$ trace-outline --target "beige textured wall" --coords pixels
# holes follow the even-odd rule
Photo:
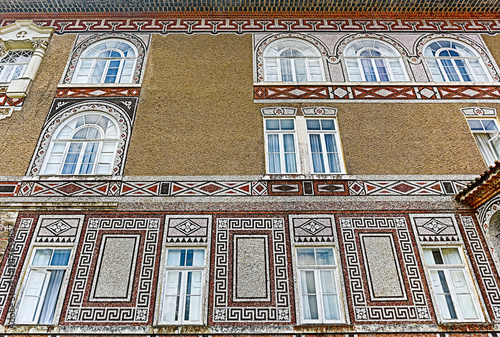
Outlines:
[[[498,35],[493,36],[487,35],[482,35],[482,37],[491,54],[492,54],[498,66],[499,64],[500,66],[500,36]]]
[[[57,84],[59,82],[75,37],[73,34],[60,36],[53,35],[35,80],[28,94],[27,98],[21,111],[14,111],[11,117],[0,121],[0,175],[5,176],[15,176],[24,175],[26,172],[37,144],[44,121],[48,114],[54,95],[55,97]]]
[[[230,34],[214,36],[208,35],[181,35],[153,36],[148,57],[144,81],[125,168],[125,175],[213,175],[260,174],[264,172],[263,139],[262,121],[260,111],[253,105],[252,46],[250,35],[239,36]]]

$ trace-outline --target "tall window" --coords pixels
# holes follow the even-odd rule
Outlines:
[[[500,130],[496,119],[469,118],[467,121],[475,139],[481,153],[487,165],[493,165],[495,161],[500,159]]]
[[[353,42],[348,45],[344,52],[344,56],[350,81],[388,82],[391,81],[408,81],[401,56],[392,46],[377,40],[367,39],[361,39]]]
[[[205,267],[205,249],[173,249],[167,249],[166,256],[166,261],[162,295],[161,300],[160,318],[159,323],[170,324],[180,324],[184,323],[195,324],[201,324],[203,321],[202,313],[203,301],[203,291]]]
[[[424,55],[431,74],[435,82],[489,82],[490,79],[486,72],[482,59],[473,49],[459,42],[451,40],[437,40],[426,46],[424,50]]]
[[[23,290],[16,316],[16,324],[54,324],[54,316],[64,276],[67,271],[71,253],[71,249],[36,248],[29,266],[26,280],[23,284]]]
[[[132,79],[137,57],[137,50],[128,42],[123,40],[111,39],[106,39],[90,46],[85,50],[80,58],[76,71],[73,77],[72,83],[132,83]]]
[[[303,322],[333,322],[343,320],[339,290],[338,272],[333,249],[329,247],[321,248],[297,248],[297,276],[299,280],[301,317]]]
[[[267,166],[268,173],[297,173],[298,171],[296,153],[296,138],[295,119],[274,118],[276,119],[265,119],[266,144]]]
[[[264,65],[265,81],[301,82],[316,81],[324,81],[325,79],[321,55],[317,49],[308,42],[298,39],[281,39],[268,46],[264,52]]]
[[[482,320],[478,301],[472,287],[471,280],[468,269],[465,265],[463,255],[459,249],[455,247],[437,247],[435,248],[423,248],[424,257],[432,283],[432,287],[436,298],[439,311],[443,320],[455,321]]]
[[[13,80],[23,76],[32,55],[32,51],[28,50],[19,50],[15,51],[9,51],[0,61],[0,82],[10,82]]]
[[[49,175],[52,174],[75,174],[80,175],[103,174],[110,174],[116,150],[119,134],[119,130],[116,122],[109,117],[99,113],[93,113],[89,112],[75,116],[59,127],[51,141],[43,170],[43,174]]]
[[[307,133],[308,131],[309,148],[313,173],[340,173],[342,170],[340,162],[340,154],[335,124],[335,119],[306,119]]]

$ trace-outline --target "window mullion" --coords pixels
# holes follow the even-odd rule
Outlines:
[[[295,63],[295,59],[291,57],[290,59],[289,57],[290,62],[292,78],[292,79],[295,83],[297,81],[297,77]]]
[[[180,294],[179,299],[179,323],[183,324],[184,320],[185,307],[186,299],[187,276],[188,271],[182,269],[181,274]]]
[[[77,163],[74,174],[80,174],[80,169],[84,158],[85,152],[87,145],[87,143],[82,143],[82,147],[81,147],[79,156],[78,157]]]
[[[316,269],[314,271],[315,275],[316,289],[316,293],[318,308],[318,317],[321,322],[325,321],[324,313],[323,300],[323,295],[322,297],[323,291],[321,285],[321,275],[320,270]]]
[[[439,58],[435,58],[437,59],[437,63],[441,73],[444,78],[446,82],[451,82],[451,81],[448,75],[445,70],[444,65],[442,63],[443,59]]]

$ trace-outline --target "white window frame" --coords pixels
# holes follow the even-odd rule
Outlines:
[[[300,39],[294,38],[288,38],[284,39],[280,39],[272,43],[264,50],[263,63],[264,81],[269,82],[275,82],[270,80],[269,81],[267,70],[268,66],[268,62],[272,59],[276,61],[278,81],[276,82],[298,82],[295,64],[295,59],[303,59],[306,67],[307,78],[307,82],[320,82],[325,81],[326,76],[325,71],[325,67],[323,63],[323,59],[321,54],[314,45],[306,41]],[[284,41],[285,42],[291,41],[295,41],[302,44],[306,45],[317,54],[316,56],[288,57],[281,56],[285,51],[290,50],[298,50],[300,53],[300,49],[291,47],[286,47],[280,50],[278,56],[267,56],[268,50],[276,44]],[[286,81],[282,80],[281,63],[285,59],[290,60],[291,64],[292,74],[293,81]],[[310,64],[311,60],[316,60],[320,66],[322,79],[320,81],[311,79]]]
[[[139,57],[137,48],[133,44],[128,41],[123,39],[106,39],[98,41],[90,45],[85,49],[80,57],[71,81],[72,84],[128,84],[133,83],[134,70],[136,68],[138,56]],[[103,49],[100,53],[108,50],[120,53],[123,56],[110,58],[90,57],[87,57],[87,53],[95,46],[102,43],[110,42],[113,41],[124,43],[130,46],[133,50],[136,56],[128,58],[124,56],[122,51],[115,48],[111,48]],[[112,61],[118,61],[120,62],[115,80],[114,82],[105,82],[106,77],[108,76],[107,72]],[[98,61],[106,61],[105,66],[99,82],[91,82],[92,75]],[[92,63],[88,72],[86,81],[82,82],[77,82],[77,79],[80,75],[81,66],[84,61],[91,61]],[[126,61],[132,61],[134,62],[130,76],[130,80],[126,82],[121,82],[123,68]]]
[[[355,56],[344,56],[344,60],[347,74],[350,82],[355,80],[351,79],[354,75],[349,71],[349,67],[346,61],[349,60],[355,60],[358,66],[358,69],[362,77],[362,82],[375,82],[366,80],[366,75],[364,68],[360,60],[366,59],[370,60],[372,68],[374,69],[374,74],[376,78],[376,82],[382,82],[375,62],[376,59],[383,61],[385,69],[387,69],[387,74],[389,77],[389,81],[383,81],[383,83],[396,82],[401,82],[395,80],[395,79],[391,65],[390,60],[396,61],[397,60],[403,72],[405,82],[409,81],[408,71],[400,53],[392,46],[376,39],[360,39],[362,41],[356,40],[346,46],[345,50],[352,48],[352,44],[358,41],[360,42],[369,40],[384,46],[393,52],[395,55],[385,55],[375,47],[364,47],[358,50]],[[361,56],[360,54],[367,50],[377,50],[382,56]]]
[[[345,174],[344,160],[342,151],[342,147],[340,142],[340,138],[338,134],[338,127],[336,118],[320,117],[311,117],[313,116],[305,118],[306,123],[306,127],[305,127],[307,135],[308,152],[309,162],[312,174]],[[310,134],[319,134],[321,139],[321,147],[323,160],[325,168],[325,172],[314,172],[313,157],[312,148],[310,138]],[[336,172],[332,172],[331,168],[329,167],[329,163],[327,154],[326,149],[325,134],[333,134],[336,144],[339,163],[340,171]],[[313,119],[322,120],[332,120],[334,124],[335,130],[307,130],[307,120],[315,120]]]
[[[421,251],[422,255],[423,263],[427,271],[428,283],[431,290],[435,309],[441,322],[484,322],[484,316],[476,288],[472,280],[471,274],[462,247],[458,246],[453,246],[423,246]],[[450,282],[451,278],[449,272],[452,271],[462,271],[470,294],[478,317],[477,319],[464,319],[458,302],[456,293]],[[433,270],[444,271],[445,276],[455,310],[457,315],[457,319],[444,319],[438,304],[436,291],[433,284],[431,272]],[[424,250],[431,250],[434,249],[456,249],[458,252],[462,262],[462,264],[441,264],[429,265],[425,259],[424,254]]]
[[[0,79],[4,78],[7,71],[11,71],[10,72],[7,77],[6,81],[0,83],[9,83],[15,79],[21,78],[24,74],[33,55],[33,51],[31,50],[22,49],[18,50],[15,50],[8,50],[0,62],[0,66],[3,66],[3,68],[0,72]],[[18,52],[25,53],[29,53],[30,55],[28,59],[25,63],[12,63],[8,62],[4,63],[2,61],[11,53],[16,53]],[[13,78],[14,77],[15,69],[22,66],[22,69],[17,77]]]
[[[474,139],[483,158],[485,162],[488,166],[494,165],[495,160],[500,160],[500,144],[497,149],[492,145],[492,141],[495,140],[499,141],[499,145],[500,143],[500,126],[497,119],[493,117],[487,118],[481,118],[473,117],[471,118],[467,118],[467,122],[472,121],[489,121],[493,121],[497,129],[498,130],[483,130],[485,131],[473,130],[471,129],[469,123],[468,124],[470,130],[474,137]],[[488,141],[488,145],[489,153],[485,153],[485,151],[482,146],[480,146],[479,142],[476,136],[480,134],[485,134],[490,135],[490,139]]]
[[[16,307],[16,324],[31,325],[47,325],[38,323],[40,317],[48,286],[51,277],[45,279],[39,302],[39,306],[36,310],[34,321],[22,321],[18,320],[19,315],[17,315],[18,310],[20,310],[25,298],[26,287],[29,283],[32,276],[31,271],[36,271],[50,276],[49,270],[64,270],[65,272],[60,285],[54,309],[53,319],[52,323],[48,325],[55,325],[58,320],[60,312],[60,305],[65,293],[67,282],[69,276],[74,254],[72,246],[60,246],[56,247],[50,246],[36,246],[31,249],[31,255],[24,274],[25,277],[22,283]],[[70,250],[70,254],[67,266],[32,266],[33,261],[37,250],[43,250],[46,249],[51,249],[52,251],[51,259],[55,250]]]
[[[49,147],[42,166],[41,175],[50,175],[53,173],[46,173],[46,169],[52,154],[53,149],[56,144],[65,143],[65,147],[63,153],[56,175],[68,176],[75,175],[87,176],[96,175],[96,171],[100,162],[102,149],[105,143],[114,143],[113,158],[110,164],[110,170],[108,173],[99,175],[108,175],[112,174],[113,164],[117,155],[117,149],[119,140],[120,128],[114,117],[94,111],[87,111],[87,112],[76,115],[62,123],[58,128],[51,139]],[[70,135],[73,135],[83,128],[92,127],[98,129],[100,133],[103,137],[100,139],[87,140],[83,139],[72,139],[71,137],[67,139],[57,139],[58,135],[63,129],[64,127],[75,119],[90,114],[99,115],[108,118],[113,123],[117,131],[117,138],[105,138],[105,130],[97,124],[84,124],[74,129]],[[99,143],[96,153],[96,157],[94,161],[93,168],[91,173],[78,173],[81,167],[87,143]],[[70,146],[75,143],[82,143],[85,145],[81,147],[80,152],[74,173],[68,174],[62,173]]]
[[[343,290],[340,275],[340,269],[338,253],[335,246],[314,246],[295,246],[294,254],[296,277],[298,286],[297,288],[298,292],[297,293],[299,310],[298,311],[300,323],[305,324],[316,323],[314,324],[333,323],[345,323],[346,318],[345,313],[343,294]],[[321,270],[332,270],[334,275],[334,280],[337,292],[337,300],[339,315],[339,319],[333,320],[324,318],[323,293],[319,276]],[[302,293],[301,271],[313,271],[314,273],[317,302],[318,308],[318,319],[305,319],[303,311],[304,307],[302,296],[303,292]],[[300,266],[298,262],[298,251],[301,249],[328,249],[332,249],[335,262],[335,265],[329,265],[323,266],[319,265],[309,266]]]
[[[435,60],[439,68],[441,75],[446,83],[461,83],[459,82],[469,83],[478,82],[482,83],[484,82],[477,79],[477,75],[473,70],[473,68],[470,64],[470,60],[477,60],[483,72],[487,78],[488,82],[492,82],[492,79],[488,70],[485,65],[483,59],[478,54],[476,50],[469,45],[465,43],[451,39],[438,39],[436,40],[432,40],[424,46],[423,51],[426,66],[431,79],[435,82],[435,78],[430,69],[429,60]],[[445,47],[436,50],[436,54],[438,54],[445,50],[452,50],[461,56],[454,56],[450,57],[446,56],[426,56],[425,53],[432,43],[441,41],[445,41],[458,44],[464,46],[474,54],[474,57],[470,56],[464,56],[459,48]],[[450,60],[456,73],[459,77],[461,81],[454,81],[450,80],[449,76],[446,72],[443,64],[443,60]],[[465,81],[457,66],[456,61],[459,58],[465,65],[469,76],[472,77],[472,81]]]
[[[280,117],[278,118],[264,118],[265,149],[266,161],[266,172],[273,175],[280,174],[278,175],[300,174],[301,170],[300,165],[300,154],[298,150],[297,122],[295,117]],[[279,138],[279,144],[280,172],[275,172],[271,173],[269,167],[269,148],[268,135],[272,134],[276,134]],[[295,158],[296,172],[286,172],[286,165],[284,147],[284,138],[283,138],[285,134],[292,134],[294,138],[294,150]],[[285,119],[293,120],[294,124],[294,130],[281,130],[280,126],[280,130],[267,130],[266,121],[272,119],[277,120],[287,120]]]
[[[201,325],[205,322],[206,280],[207,282],[208,248],[203,246],[198,247],[170,246],[165,249],[163,261],[163,272],[159,296],[158,325]],[[163,306],[165,299],[165,293],[168,271],[181,271],[181,283],[178,319],[177,321],[163,321]],[[186,301],[186,287],[187,273],[194,271],[201,271],[201,279],[200,302],[199,314],[200,320],[184,320],[184,313]],[[204,266],[167,266],[168,254],[170,250],[191,250],[203,250],[204,254]]]

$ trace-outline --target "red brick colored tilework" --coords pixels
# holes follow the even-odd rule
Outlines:
[[[166,33],[210,33],[214,34],[230,32],[236,33],[273,32],[416,32],[427,32],[431,33],[450,32],[500,33],[500,21],[489,19],[362,19],[334,18],[330,19],[314,18],[299,19],[295,18],[279,19],[256,19],[244,18],[216,19],[207,19],[195,18],[191,19],[137,18],[124,19],[120,18],[96,18],[74,19],[63,18],[59,19],[34,19],[35,23],[43,27],[51,26],[55,28],[57,34],[85,32],[143,32]],[[2,21],[2,26],[12,24],[15,20],[10,19]]]
[[[484,298],[487,302],[486,307],[490,316],[494,318],[495,321],[500,321],[500,290],[499,288],[500,282],[497,275],[492,268],[493,263],[481,234],[480,227],[474,221],[473,216],[464,215],[460,215],[461,229],[463,231],[464,241],[469,253],[469,257],[471,260],[474,271],[476,274],[476,278]]]
[[[97,88],[62,88],[58,89],[55,98],[78,98],[101,97],[139,97],[140,92],[140,88],[112,88],[101,87]]]
[[[254,99],[258,100],[269,99],[307,99],[311,100],[320,99],[343,100],[384,100],[388,99],[397,100],[437,100],[441,99],[454,100],[473,99],[496,100],[500,99],[500,86],[493,85],[489,86],[456,86],[448,85],[436,86],[414,87],[405,85],[377,86],[268,86],[260,85],[254,87]]]
[[[213,253],[211,275],[213,282],[213,288],[211,301],[213,305],[213,312],[210,318],[213,324],[227,323],[250,322],[281,324],[292,324],[292,309],[291,304],[294,300],[290,298],[292,291],[292,275],[289,275],[287,244],[284,218],[218,218],[215,227],[215,236],[213,240]],[[268,300],[254,300],[247,298],[236,302],[232,291],[234,279],[233,261],[237,258],[232,247],[233,235],[249,239],[266,236],[268,245],[267,263],[270,269],[269,277],[266,281],[269,288]]]
[[[374,322],[381,323],[389,323],[393,320],[411,322],[431,322],[435,320],[434,313],[430,310],[431,306],[429,297],[423,282],[423,272],[418,260],[417,250],[412,239],[411,228],[405,217],[394,216],[386,217],[347,217],[339,216],[340,244],[343,248],[345,254],[343,263],[346,282],[348,305],[352,310],[351,314],[353,322],[362,323]],[[359,238],[361,234],[374,236],[381,235],[389,235],[396,249],[397,253],[395,264],[400,277],[401,298],[377,298],[376,301],[372,298],[370,282],[366,275],[365,262],[363,256],[363,243]]]
[[[201,182],[163,181],[151,181],[147,182],[131,181],[41,181],[5,182],[0,183],[0,197],[7,196],[27,197],[32,196],[57,197],[76,197],[83,196],[94,197],[117,196],[224,196],[255,196],[278,195],[298,196],[303,195],[401,195],[452,195],[457,193],[466,186],[467,182],[463,181],[383,181],[341,180],[337,181],[323,180],[251,181],[230,182],[210,181]]]
[[[68,293],[72,294],[66,300],[61,317],[62,324],[86,324],[90,323],[99,324],[151,324],[153,315],[154,299],[157,275],[157,253],[160,237],[160,218],[102,218],[90,217],[85,224],[80,243],[81,249],[75,259],[76,263],[68,287]],[[133,235],[140,237],[140,244],[136,247],[137,261],[134,269],[132,263],[130,273],[130,278],[134,279],[132,288],[128,289],[128,299],[116,299],[110,298],[97,302],[91,298],[97,284],[93,281],[99,271],[96,267],[98,255],[103,253],[99,243],[103,233],[116,238]]]
[[[0,93],[0,106],[16,106],[18,107],[23,105],[25,98],[10,98],[4,93]]]
[[[11,232],[9,239],[8,258],[4,258],[1,266],[0,281],[0,306],[1,322],[14,321],[15,319],[15,303],[11,301],[14,296],[16,285],[18,283],[19,277],[27,251],[28,244],[30,239],[30,234],[33,230],[33,226],[34,218],[26,217],[18,220],[17,228]]]

